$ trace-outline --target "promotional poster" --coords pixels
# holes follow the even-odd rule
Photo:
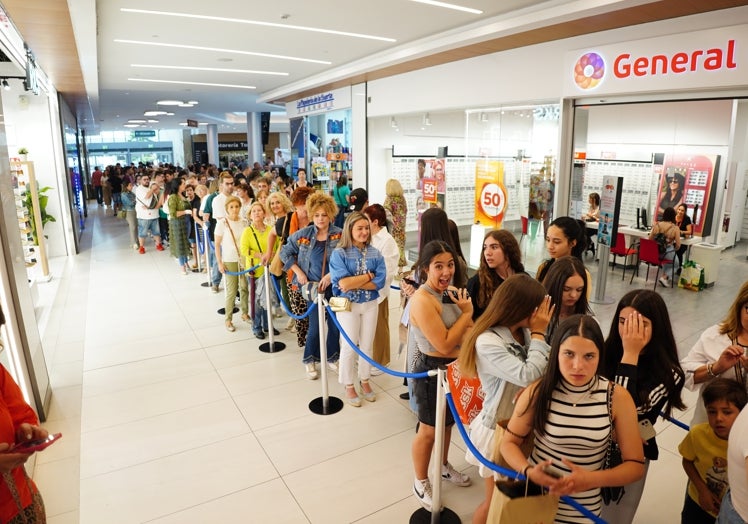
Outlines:
[[[504,181],[504,162],[493,160],[480,160],[476,163],[475,184],[475,209],[474,222],[499,229],[503,220],[507,206],[507,193]]]

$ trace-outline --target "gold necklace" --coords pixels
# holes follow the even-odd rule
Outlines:
[[[590,394],[596,382],[596,378],[593,378],[589,383],[588,387],[582,392],[576,394],[576,398],[573,398],[571,394],[572,390],[570,388],[571,385],[567,383],[567,395],[572,398],[570,401],[572,406],[576,408],[578,404],[587,398]]]

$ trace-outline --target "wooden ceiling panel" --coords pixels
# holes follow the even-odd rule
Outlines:
[[[37,62],[55,87],[62,95],[75,114],[89,113],[87,96],[71,21],[66,0],[3,0],[3,6],[34,54]]]

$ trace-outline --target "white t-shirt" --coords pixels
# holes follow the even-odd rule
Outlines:
[[[150,203],[151,199],[146,196],[149,191],[149,188],[141,185],[139,185],[135,188],[136,204],[136,217],[139,219],[157,219],[159,216],[159,210],[157,206],[155,209],[148,209],[144,204]]]
[[[373,247],[380,251],[384,259],[386,268],[386,277],[385,284],[379,291],[379,296],[377,303],[381,303],[384,299],[390,295],[390,287],[398,268],[399,254],[399,249],[394,239],[386,229],[382,228],[377,234],[372,236],[371,243]]]
[[[221,219],[217,220],[214,236],[216,238],[222,236],[220,247],[221,251],[221,257],[223,262],[239,262],[239,255],[237,251],[237,246],[240,245],[242,235],[246,227],[242,220],[234,221]],[[234,236],[232,240],[231,232],[227,229],[227,221],[230,226]],[[235,238],[236,246],[234,242]]]
[[[748,456],[748,408],[743,408],[731,428],[728,442],[727,463],[731,500],[735,509],[743,520],[748,521],[748,475],[746,471],[748,467],[746,460]]]
[[[218,222],[226,216],[226,210],[225,208],[227,196],[222,193],[217,194],[212,201],[212,211],[211,218],[214,218]]]

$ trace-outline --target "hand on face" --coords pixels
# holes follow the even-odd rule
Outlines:
[[[624,353],[629,353],[639,355],[652,338],[652,329],[651,322],[645,317],[631,307],[627,307],[622,309],[619,315],[619,332],[622,342]]]

